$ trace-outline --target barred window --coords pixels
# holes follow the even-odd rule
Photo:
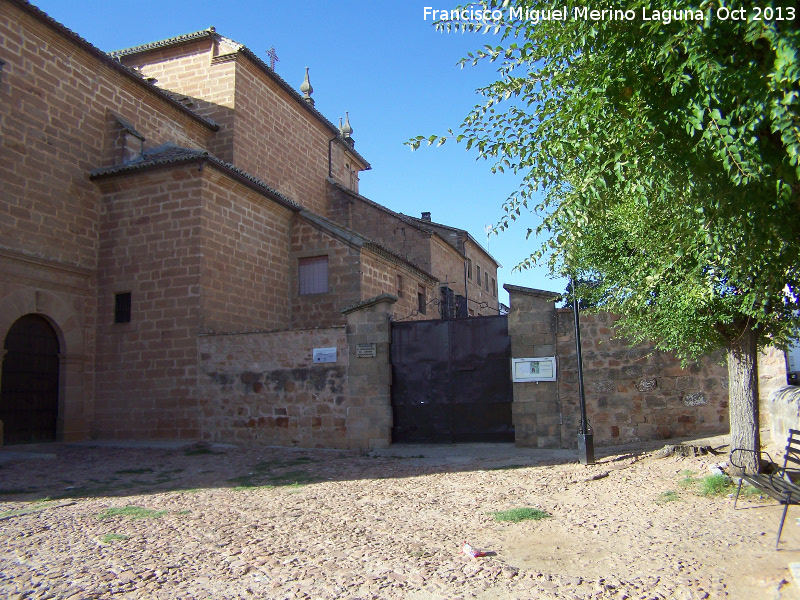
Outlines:
[[[299,294],[304,295],[322,293],[328,293],[328,256],[317,256],[319,257],[303,258],[299,259],[298,268]]]
[[[476,266],[476,272],[477,286],[481,288],[481,270],[480,266]]]

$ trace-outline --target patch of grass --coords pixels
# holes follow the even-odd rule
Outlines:
[[[274,487],[273,485],[260,482],[254,481],[255,474],[250,474],[233,478],[226,480],[234,484],[233,491],[240,491],[248,489],[263,488],[270,488]]]
[[[698,481],[692,476],[696,475],[696,472],[691,470],[685,470],[680,472],[681,479],[678,481],[678,485],[685,487],[690,487],[695,485]]]
[[[763,493],[756,488],[748,484],[743,484],[740,491],[739,498],[749,498],[751,499],[762,498],[764,497]],[[733,485],[739,485],[737,483]]]
[[[698,493],[703,496],[716,497],[727,495],[734,485],[731,479],[725,475],[721,475],[710,475],[699,480],[698,487]]]
[[[307,471],[299,470],[295,470],[284,473],[271,475],[269,478],[270,482],[275,485],[298,485],[304,483],[310,483],[316,480],[316,477]]]
[[[187,448],[184,452],[185,456],[211,455],[225,454],[220,451],[215,451],[210,448],[206,447],[194,447],[192,448]]]
[[[262,461],[252,466],[252,469],[257,472],[261,473],[270,471],[276,468],[283,466],[280,461]]]
[[[133,520],[149,518],[158,519],[169,512],[165,510],[158,511],[137,506],[130,505],[123,507],[115,507],[109,508],[96,516],[100,519],[103,520],[115,517],[127,517]]]
[[[678,493],[674,491],[665,491],[658,495],[655,501],[659,505],[681,500],[681,499]]]
[[[123,541],[129,539],[129,535],[112,533],[110,534],[104,534],[99,537],[100,541],[104,543],[110,543],[114,541]]]
[[[154,471],[150,468],[142,468],[140,469],[127,469],[116,471],[115,470],[115,474],[140,474],[151,473]]]
[[[539,520],[552,517],[553,516],[546,512],[536,508],[525,507],[502,511],[498,511],[490,513],[494,520],[500,522],[511,522],[516,523],[527,520]]]

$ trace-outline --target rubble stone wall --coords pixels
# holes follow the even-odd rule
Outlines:
[[[224,335],[203,335],[198,338],[198,399],[201,426],[201,439],[208,441],[258,445],[342,448],[348,448],[348,402],[349,390],[347,381],[349,356],[344,327]],[[336,348],[336,362],[313,363],[314,348]]]

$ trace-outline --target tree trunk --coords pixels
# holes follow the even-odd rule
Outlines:
[[[759,399],[758,401],[757,347],[758,333],[747,328],[741,336],[732,342],[728,352],[730,443],[731,450],[739,448],[748,450],[748,452],[737,452],[733,459],[749,473],[760,473]]]

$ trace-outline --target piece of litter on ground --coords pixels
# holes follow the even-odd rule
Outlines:
[[[485,552],[478,550],[474,548],[465,541],[461,551],[466,555],[470,557],[475,558],[485,556]]]

